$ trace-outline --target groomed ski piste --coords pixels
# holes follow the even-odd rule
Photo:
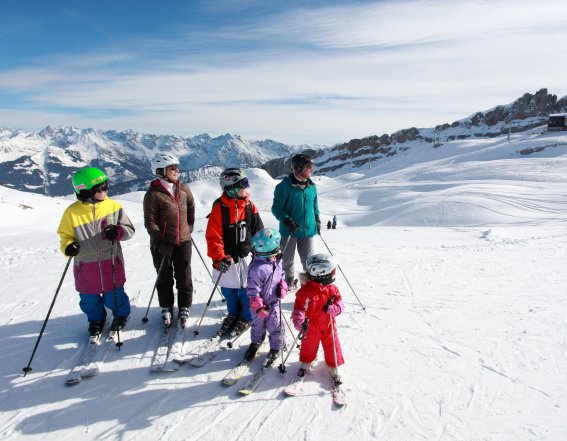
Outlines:
[[[184,364],[175,373],[150,372],[150,366],[160,334],[160,312],[155,297],[147,325],[141,322],[155,279],[142,217],[142,192],[117,196],[137,228],[133,239],[123,243],[127,274],[126,291],[132,295],[142,292],[135,316],[120,333],[124,346],[109,353],[98,375],[71,387],[65,385],[66,376],[77,361],[80,345],[87,341],[87,321],[79,309],[72,274],[67,275],[32,365],[33,370],[24,377],[21,369],[26,366],[66,262],[58,249],[57,226],[64,209],[73,199],[50,198],[0,187],[0,273],[1,279],[0,340],[3,356],[0,365],[0,439],[5,440],[286,440],[523,440],[567,440],[567,135],[527,133],[500,138],[454,141],[435,149],[427,145],[336,177],[316,177],[323,226],[336,213],[339,227],[321,232],[366,309],[362,308],[340,272],[337,279],[347,310],[336,319],[346,363],[340,370],[349,402],[344,408],[333,405],[329,375],[321,352],[298,397],[286,397],[282,392],[299,368],[297,351],[290,356],[285,376],[274,368],[254,393],[246,397],[238,393],[249,377],[249,373],[229,388],[220,381],[242,358],[250,340],[247,334],[200,369]],[[192,269],[195,291],[188,332],[195,344],[210,338],[219,326],[225,307],[217,293],[197,336],[192,332],[214,285],[195,252]],[[194,239],[202,254],[207,255],[204,234],[209,207],[219,194],[216,179],[190,184],[198,205]],[[267,226],[277,226],[270,211],[275,181],[262,170],[250,169],[251,193]],[[292,294],[282,304],[288,320],[294,299]],[[522,156],[520,149],[545,147],[537,153]],[[322,239],[315,238],[317,252],[327,252]],[[260,353],[250,370],[259,369],[265,356]]]

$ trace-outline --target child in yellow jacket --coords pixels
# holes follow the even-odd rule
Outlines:
[[[107,196],[109,187],[107,175],[97,168],[88,167],[79,170],[73,176],[73,185],[78,200],[69,206],[64,213],[57,231],[60,237],[61,252],[69,257],[74,257],[74,269],[75,285],[80,297],[80,308],[87,316],[89,323],[89,334],[96,337],[101,334],[107,315],[105,306],[114,312],[112,330],[119,330],[126,324],[130,311],[129,299],[124,290],[125,276],[124,260],[120,242],[131,238],[136,230],[120,204]]]

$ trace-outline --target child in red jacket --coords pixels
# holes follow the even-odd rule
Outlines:
[[[309,318],[307,333],[301,345],[300,354],[301,367],[298,372],[298,376],[304,376],[317,355],[320,342],[323,346],[325,362],[330,369],[335,384],[340,384],[340,379],[337,368],[344,363],[336,326],[335,317],[343,312],[344,306],[341,295],[337,287],[333,285],[337,264],[332,256],[325,254],[317,254],[309,257],[306,262],[307,272],[306,279],[301,288],[297,291],[292,316],[292,320],[295,328],[300,331],[306,318]]]

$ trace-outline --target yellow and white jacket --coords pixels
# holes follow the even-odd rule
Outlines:
[[[74,241],[78,242],[80,246],[79,254],[74,258],[74,273],[76,290],[83,294],[99,294],[113,289],[113,282],[111,254],[114,258],[115,288],[121,287],[126,282],[124,262],[120,241],[127,240],[134,236],[135,228],[119,203],[107,197],[104,201],[95,203],[78,201],[72,204],[65,210],[57,231],[60,236],[61,250],[64,254],[66,247]],[[117,225],[119,233],[112,250],[113,244],[104,236],[103,229],[109,225]]]

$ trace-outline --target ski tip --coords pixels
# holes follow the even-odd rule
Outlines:
[[[239,393],[243,395],[248,395],[252,394],[252,390],[246,389],[243,389],[239,390]]]

